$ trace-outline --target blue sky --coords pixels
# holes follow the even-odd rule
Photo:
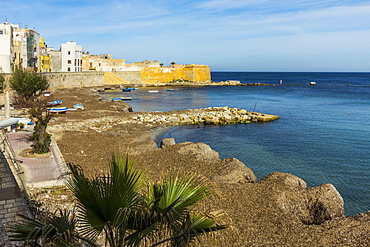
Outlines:
[[[113,54],[113,58],[124,58],[127,63],[138,62],[145,60],[157,60],[167,65],[173,61],[180,64],[205,64],[210,66],[212,71],[355,71],[370,72],[370,1],[356,0],[223,0],[132,0],[128,1],[108,0],[102,1],[88,0],[49,0],[45,1],[35,0],[0,0],[0,20],[35,28],[45,40],[49,47],[59,48],[60,44],[72,40],[83,46],[84,51],[88,51],[92,54]]]

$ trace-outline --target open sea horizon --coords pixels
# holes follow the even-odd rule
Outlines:
[[[314,187],[324,183],[332,183],[344,199],[346,215],[353,215],[370,210],[370,73],[360,72],[211,72],[212,81],[238,80],[242,83],[264,83],[272,86],[217,86],[195,87],[171,87],[172,91],[167,91],[170,87],[156,88],[159,92],[154,94],[147,92],[152,88],[144,88],[127,93],[121,92],[109,92],[101,93],[102,98],[107,100],[128,95],[133,99],[127,102],[136,111],[166,111],[223,106],[242,108],[251,111],[279,115],[280,119],[271,122],[246,124],[214,126],[192,125],[179,126],[170,130],[164,137],[174,137],[177,143],[186,141],[206,143],[219,153],[221,158],[235,157],[253,170],[258,180],[274,172],[284,172],[298,176],[307,182],[308,187]],[[309,82],[316,82],[316,86],[312,86]]]

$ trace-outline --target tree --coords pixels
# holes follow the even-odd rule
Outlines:
[[[71,211],[65,210],[63,211],[59,209],[55,212],[53,216],[46,218],[44,222],[30,218],[25,216],[21,216],[22,220],[21,224],[14,225],[10,230],[15,233],[11,237],[11,241],[24,241],[27,246],[58,246],[62,247],[81,246],[81,243],[87,243],[91,245],[88,241],[79,236],[76,230],[77,223],[75,215]]]
[[[24,71],[20,69],[16,69],[13,74],[10,80],[10,85],[12,89],[16,92],[16,99],[17,103],[31,103],[50,87],[45,77],[35,72],[30,72]]]
[[[162,181],[144,187],[143,174],[134,168],[129,160],[122,155],[113,155],[110,165],[110,174],[90,179],[84,175],[83,171],[72,165],[69,166],[72,173],[71,179],[67,181],[67,185],[76,197],[77,205],[78,219],[82,226],[81,232],[84,237],[93,241],[103,232],[109,247],[128,246],[138,246],[144,243],[153,246],[165,243],[171,244],[171,246],[186,246],[197,239],[199,235],[220,230],[228,226],[216,224],[216,215],[206,214],[193,211],[190,208],[209,195],[208,187],[194,178],[184,178],[178,174],[166,176]]]
[[[208,188],[205,184],[194,177],[187,178],[177,174],[169,175],[159,182],[145,185],[144,177],[142,172],[133,168],[132,162],[122,155],[113,155],[110,164],[110,172],[106,175],[89,178],[85,176],[83,170],[70,163],[71,177],[65,181],[76,198],[76,221],[64,225],[72,225],[67,229],[75,229],[71,226],[80,226],[75,230],[79,233],[68,233],[90,243],[96,242],[98,236],[103,236],[106,242],[106,246],[114,247],[129,246],[187,246],[196,241],[200,235],[209,235],[228,226],[216,224],[217,214],[207,214],[190,209],[204,198],[210,195]],[[29,220],[14,229],[13,240],[42,241],[54,242],[54,235],[62,236],[67,226],[61,230],[46,227],[50,222],[41,223]],[[49,234],[42,235],[43,231]]]
[[[51,138],[51,134],[47,133],[47,126],[51,119],[51,115],[46,109],[46,104],[45,100],[40,99],[36,99],[33,103],[29,109],[29,113],[32,117],[36,119],[34,131],[31,137],[31,141],[33,141],[32,148],[34,153],[40,153],[38,154],[46,153],[50,151]]]
[[[16,69],[13,74],[10,80],[10,87],[14,90],[15,94],[15,104],[22,107],[27,107],[31,116],[36,119],[35,125],[34,132],[31,138],[33,142],[32,148],[34,153],[46,153],[50,151],[51,135],[46,132],[47,125],[51,119],[51,115],[46,111],[46,100],[42,98],[42,94],[49,88],[49,84],[45,77],[35,72],[29,72],[18,69]]]

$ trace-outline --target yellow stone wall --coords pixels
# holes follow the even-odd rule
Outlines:
[[[167,83],[182,80],[198,83],[205,82],[211,82],[210,67],[205,65],[185,65],[180,67],[155,67],[143,68],[141,72],[141,77],[142,83],[146,84]]]
[[[126,84],[130,84],[130,82],[118,76],[111,72],[103,72],[104,74],[104,84],[111,84],[115,85]]]

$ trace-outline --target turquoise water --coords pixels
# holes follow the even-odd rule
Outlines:
[[[269,123],[225,126],[183,126],[175,128],[168,133],[166,137],[174,137],[177,142],[189,141],[206,143],[220,153],[221,158],[234,157],[240,160],[254,171],[258,179],[276,171],[291,173],[305,180],[310,188],[327,182],[333,184],[344,198],[346,214],[353,215],[370,210],[370,140],[370,73],[278,73],[218,72],[212,74],[213,81],[239,80],[243,83],[252,83],[256,82],[272,84],[277,86],[250,87],[245,86],[182,88],[173,88],[175,91],[166,91],[167,88],[156,88],[159,92],[155,94],[148,93],[148,89],[135,90],[128,94],[134,99],[129,103],[135,111],[163,111],[216,106],[238,107],[259,112],[280,115],[280,119]],[[127,95],[128,93],[115,92],[102,94],[107,99],[113,95]],[[316,86],[309,86],[311,81],[316,81]],[[284,84],[279,85],[280,78]]]

